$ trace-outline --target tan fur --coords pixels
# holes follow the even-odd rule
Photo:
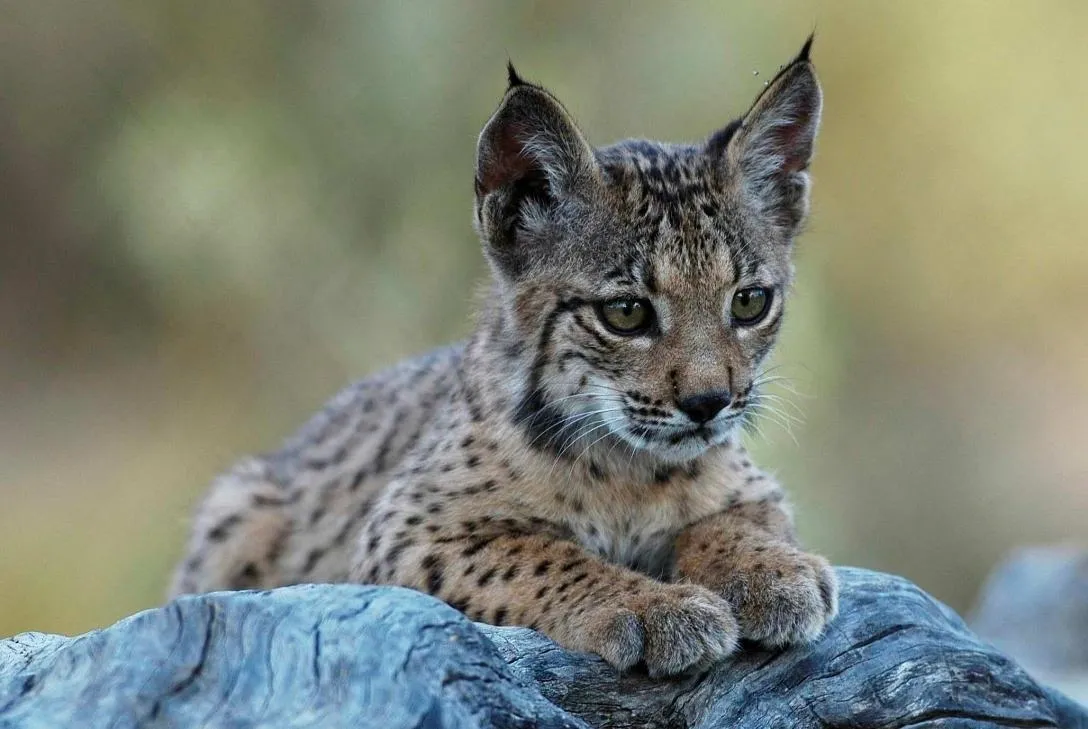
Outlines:
[[[484,299],[476,332],[468,342],[395,367],[344,390],[279,451],[244,461],[216,481],[197,512],[187,556],[176,572],[171,594],[319,581],[350,581],[407,586],[433,594],[481,621],[536,627],[569,648],[596,652],[623,670],[642,662],[653,675],[673,674],[706,665],[732,652],[742,637],[776,645],[815,638],[835,611],[835,581],[826,561],[798,549],[780,487],[751,463],[733,426],[759,401],[760,365],[781,322],[781,297],[766,322],[748,329],[728,323],[728,301],[749,278],[785,293],[792,273],[788,248],[794,230],[760,217],[766,208],[745,202],[733,168],[714,169],[715,159],[744,158],[744,149],[713,157],[714,139],[704,148],[658,148],[668,161],[646,146],[616,146],[587,156],[590,149],[555,98],[513,76],[511,90],[481,138],[477,222],[496,276]],[[617,337],[598,320],[593,302],[644,285],[660,319],[656,335]],[[689,436],[677,403],[705,391],[728,391],[730,402],[719,417]],[[803,76],[818,91],[806,54],[782,73]],[[613,241],[614,254],[578,241]],[[759,102],[779,115],[774,97]],[[519,187],[536,170],[533,187]],[[542,131],[519,137],[536,123]]]

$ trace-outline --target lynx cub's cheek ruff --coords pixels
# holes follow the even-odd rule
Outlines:
[[[590,145],[557,98],[509,70],[509,88],[479,137],[475,179],[475,224],[493,275],[470,340],[407,362],[346,388],[276,452],[245,459],[217,480],[197,511],[188,550],[174,577],[172,593],[338,581],[402,585],[434,594],[477,620],[537,628],[567,648],[595,652],[622,670],[641,663],[654,676],[701,668],[733,652],[741,638],[776,646],[816,638],[836,611],[836,581],[826,561],[799,548],[780,486],[751,463],[736,430],[761,404],[762,365],[777,336],[792,275],[791,246],[808,208],[809,168],[821,110],[821,91],[808,55],[812,40],[767,86],[744,116],[696,145],[629,140],[598,149]]]

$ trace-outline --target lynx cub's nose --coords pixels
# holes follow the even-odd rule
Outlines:
[[[723,409],[729,404],[732,398],[728,391],[720,390],[715,390],[687,397],[677,403],[679,409],[687,415],[693,421],[700,424],[710,421]]]

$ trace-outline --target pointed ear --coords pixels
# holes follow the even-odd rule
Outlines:
[[[729,182],[789,234],[794,235],[808,213],[810,180],[808,170],[819,125],[822,105],[822,92],[809,56],[813,39],[810,35],[797,57],[780,71],[767,86],[744,117],[712,137],[708,144],[711,153],[723,155]]]
[[[568,113],[554,96],[543,88],[523,81],[510,64],[508,68],[509,86],[499,107],[484,127],[478,142],[475,178],[477,227],[486,246],[496,249],[512,246],[518,233],[518,225],[532,227],[541,223],[553,205],[564,197],[576,194],[600,177],[593,151]]]

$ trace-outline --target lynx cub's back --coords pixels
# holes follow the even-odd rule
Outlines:
[[[674,674],[705,665],[734,651],[740,637],[776,646],[817,637],[836,610],[836,582],[826,561],[798,547],[780,486],[751,463],[736,430],[761,402],[761,366],[776,339],[792,274],[792,241],[807,213],[810,162],[821,109],[821,91],[809,58],[811,41],[776,75],[744,116],[696,145],[632,140],[594,149],[555,97],[509,70],[509,88],[478,139],[475,222],[493,277],[469,341],[410,361],[346,388],[276,452],[243,460],[215,482],[197,512],[187,555],[176,570],[173,593],[282,585],[310,581],[354,581],[408,586],[433,594],[480,621],[536,627],[567,648],[596,652],[622,670],[641,663],[654,675]]]

